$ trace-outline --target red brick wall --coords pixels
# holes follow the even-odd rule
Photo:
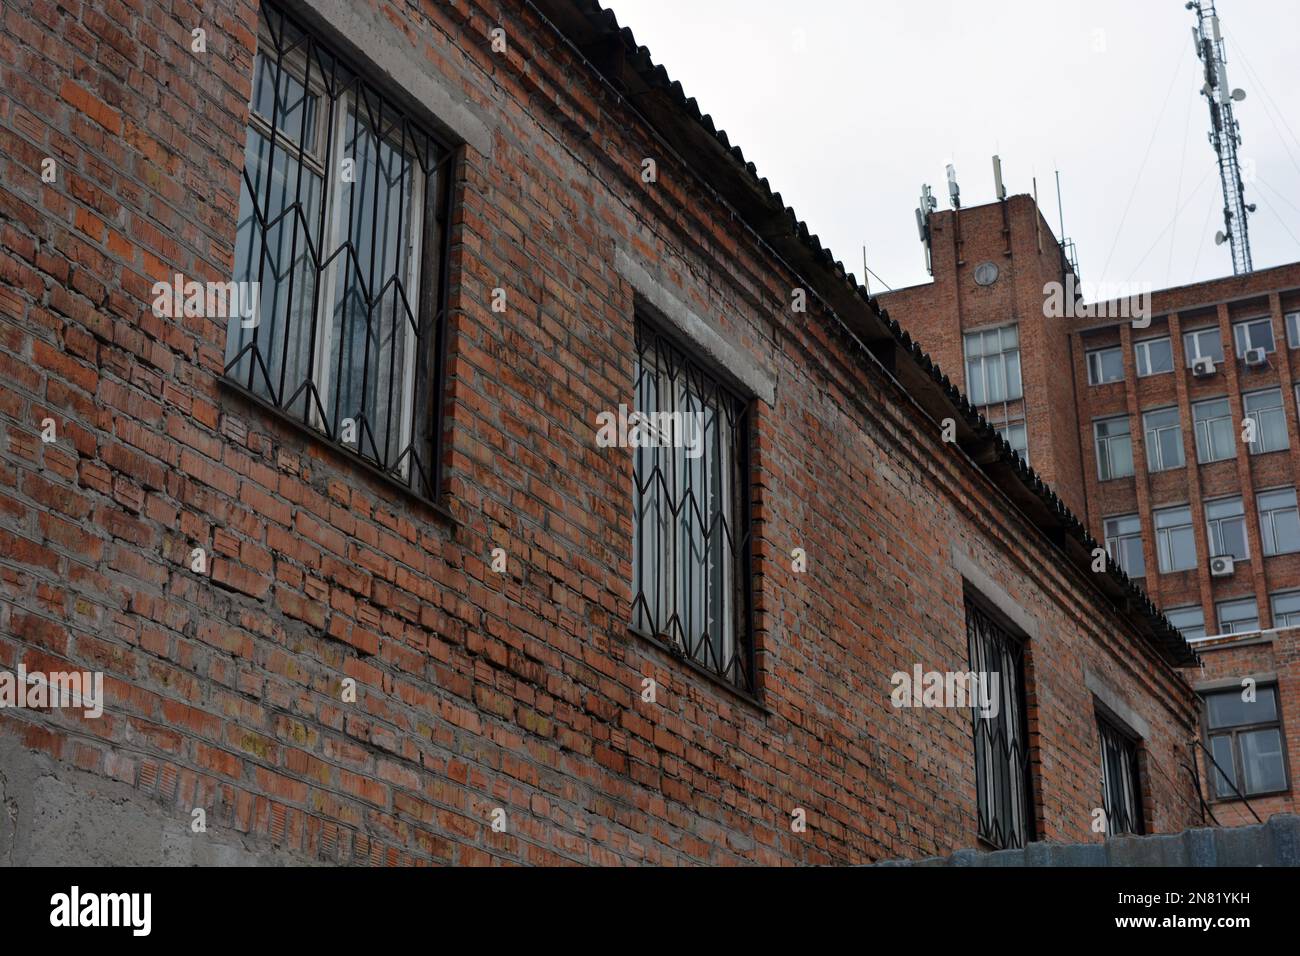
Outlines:
[[[933,282],[880,295],[880,302],[942,366],[953,382],[966,389],[962,332],[1016,322],[1020,331],[1022,375],[1026,401],[1009,403],[1011,416],[1024,416],[1028,424],[1030,464],[1081,520],[1086,520],[1086,503],[1080,469],[1075,393],[1068,335],[1074,320],[1044,316],[1044,284],[1061,281],[1061,257],[1058,243],[1029,195],[1015,195],[1003,202],[934,214],[930,217]],[[973,278],[977,266],[991,261],[1000,272],[994,284],[982,287]],[[991,421],[1003,414],[999,405],[990,411]]]
[[[948,550],[954,544],[1039,622],[1029,653],[1039,828],[1048,839],[1085,840],[1100,797],[1097,739],[1083,669],[1099,674],[1152,728],[1144,757],[1149,822],[1174,831],[1199,819],[1179,761],[1194,720],[1190,691],[968,462],[939,437],[889,378],[847,351],[824,315],[788,316],[790,276],[530,13],[511,3],[486,11],[471,3],[384,5],[418,58],[449,76],[496,126],[490,156],[466,148],[455,175],[445,517],[219,386],[226,329],[218,320],[154,317],[150,285],[173,274],[220,281],[230,274],[256,19],[254,4],[205,5],[36,0],[25,13],[9,7],[0,34],[0,230],[0,666],[106,671],[109,705],[99,721],[68,712],[0,711],[0,732],[69,766],[124,782],[181,819],[204,806],[210,822],[279,848],[340,860],[539,863],[846,862],[947,852],[976,843],[970,722],[958,711],[891,709],[889,676],[898,669],[967,669],[961,581]],[[594,445],[594,416],[631,398],[634,292],[613,270],[615,244],[659,268],[672,292],[778,377],[776,406],[757,403],[753,440],[757,641],[764,709],[735,696],[630,634],[631,454]],[[192,547],[216,553],[210,580],[188,570]],[[188,54],[190,29],[208,27],[209,56]],[[491,54],[485,32],[504,24],[511,52]],[[659,182],[640,182],[641,157],[659,158]],[[643,676],[660,682],[657,704],[641,703]],[[57,421],[58,441],[45,445],[37,434],[45,417]],[[493,547],[509,552],[509,573],[490,572]],[[40,182],[42,157],[58,158],[57,182]],[[508,289],[509,312],[490,311],[491,289]],[[790,571],[792,548],[807,549],[808,572]],[[355,705],[339,698],[345,677],[360,685]],[[492,833],[488,814],[506,809],[508,831]],[[808,832],[791,832],[793,809],[807,809]]]

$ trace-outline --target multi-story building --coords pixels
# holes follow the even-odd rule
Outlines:
[[[1197,722],[1187,643],[1114,566],[1094,570],[1093,539],[1050,489],[1007,454],[943,374],[858,286],[609,12],[572,0],[398,4],[328,0],[191,3],[84,1],[8,9],[0,35],[0,669],[0,861],[23,862],[326,860],[430,863],[853,862],[1046,840],[1100,840],[1101,832],[1173,832],[1203,820],[1185,762]],[[1049,433],[1028,403],[1029,435],[1081,457],[1078,435]],[[983,707],[955,695],[962,674],[979,677]],[[996,362],[1011,342],[987,343],[989,382]]]
[[[1037,472],[1049,480],[1109,554],[1201,652],[1220,692],[1230,666],[1224,647],[1240,643],[1202,638],[1249,633],[1251,642],[1271,641],[1270,629],[1300,624],[1300,525],[1296,499],[1300,459],[1300,263],[1154,292],[1145,298],[1141,287],[1105,290],[1106,301],[1086,301],[1074,266],[1030,196],[1019,195],[989,205],[931,213],[928,220],[933,282],[880,295],[881,304],[933,354]],[[1252,795],[1276,792],[1287,761],[1280,735],[1268,734],[1257,766],[1242,767],[1240,752],[1235,774],[1267,781],[1242,787]],[[1300,735],[1290,740],[1291,764],[1300,756]],[[1286,706],[1263,702],[1269,721]],[[1224,747],[1226,738],[1208,732],[1202,741]]]

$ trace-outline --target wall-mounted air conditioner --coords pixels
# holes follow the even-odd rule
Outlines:
[[[1192,367],[1192,373],[1195,378],[1207,378],[1212,376],[1216,373],[1217,369],[1213,358],[1207,357],[1201,357],[1194,360]]]
[[[1249,367],[1258,367],[1267,365],[1268,361],[1267,352],[1264,348],[1250,348],[1245,351],[1243,358],[1245,365]]]
[[[1231,556],[1217,556],[1210,559],[1210,572],[1212,577],[1225,577],[1233,575],[1235,568],[1235,559]]]

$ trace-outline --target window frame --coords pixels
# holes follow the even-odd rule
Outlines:
[[[1266,557],[1278,556],[1300,552],[1300,533],[1296,535],[1295,546],[1284,550],[1270,550],[1270,540],[1276,545],[1277,537],[1277,528],[1274,516],[1288,511],[1294,512],[1300,525],[1300,499],[1294,486],[1285,486],[1275,488],[1261,489],[1255,492],[1255,496],[1261,537],[1261,553]],[[1292,503],[1289,507],[1272,507],[1265,510],[1263,503],[1264,497],[1290,491]]]
[[[1121,480],[1134,477],[1136,470],[1134,458],[1131,423],[1128,415],[1117,415],[1092,420],[1097,472],[1099,481]],[[1126,438],[1128,445],[1128,457],[1130,470],[1123,474],[1115,474],[1111,443]],[[1099,433],[1102,425],[1123,421],[1127,429],[1126,433],[1103,436]],[[1103,448],[1105,452],[1103,468]]]
[[[1140,378],[1151,377],[1162,374],[1172,373],[1175,368],[1171,336],[1165,335],[1134,341],[1134,352],[1136,375]],[[1165,342],[1169,348],[1169,369],[1151,370],[1150,351],[1152,344]],[[1144,363],[1147,370],[1143,371]]]
[[[657,362],[660,348],[668,351],[671,374],[661,369],[656,375],[656,394],[660,375],[682,376],[696,401],[703,404],[693,384],[705,385],[707,393],[733,403],[734,420],[729,426],[731,437],[722,466],[731,471],[731,515],[724,519],[738,543],[731,558],[732,569],[724,572],[723,606],[730,600],[731,636],[723,635],[719,648],[704,640],[708,634],[686,635],[680,621],[681,599],[653,597],[656,610],[664,603],[669,625],[675,618],[687,641],[697,644],[694,649],[675,639],[671,631],[652,633],[657,625],[646,594],[645,571],[641,564],[640,516],[646,492],[640,487],[664,489],[669,482],[655,480],[652,473],[661,468],[658,456],[652,454],[651,473],[643,483],[639,477],[644,451],[659,452],[661,448],[632,448],[632,571],[629,631],[662,649],[704,676],[761,707],[763,691],[757,664],[753,546],[753,492],[752,451],[755,396],[709,359],[698,354],[701,350],[654,313],[653,309],[638,299],[635,311],[633,369],[639,366],[646,349],[642,344],[646,337],[652,338]],[[660,558],[653,572],[655,585],[677,588],[680,559],[675,552],[670,560]],[[640,376],[634,375],[632,385],[634,410],[641,413]],[[672,464],[674,489],[680,474],[684,483],[686,467],[677,454]],[[729,658],[728,662],[710,661],[706,651]],[[673,389],[671,410],[678,411],[679,392]],[[673,510],[673,502],[655,508]],[[668,581],[667,567],[672,567],[672,582]],[[643,626],[642,612],[652,627]],[[706,583],[704,604],[711,589]],[[674,527],[674,540],[681,529]]]
[[[1105,346],[1087,350],[1085,354],[1089,386],[1095,386],[1123,382],[1125,378],[1122,345]],[[1104,378],[1101,373],[1105,370],[1102,357],[1113,353],[1119,360],[1119,375],[1114,378]]]
[[[1277,609],[1276,603],[1279,598],[1289,598],[1293,597],[1300,601],[1300,589],[1286,589],[1269,594],[1270,609],[1273,628],[1283,628],[1300,627],[1300,619],[1294,624],[1287,623],[1279,625],[1278,620],[1279,613]],[[1295,612],[1300,618],[1300,608]],[[1292,612],[1283,612],[1288,616]]]
[[[1165,615],[1184,638],[1189,641],[1204,639],[1209,636],[1203,606],[1199,605],[1188,605],[1169,609],[1165,611]],[[1173,615],[1193,611],[1197,612],[1200,617],[1199,629],[1203,632],[1198,636],[1190,636],[1185,633],[1185,629],[1174,622]]]
[[[248,157],[254,135],[267,145],[266,181],[252,198],[254,266],[260,283],[267,269],[269,233],[263,218],[281,153],[299,181],[306,173],[318,178],[319,208],[300,222],[316,221],[315,252],[309,235],[291,240],[312,258],[316,276],[295,290],[296,260],[290,263],[285,301],[271,321],[259,320],[247,342],[242,334],[230,358],[235,321],[228,323],[221,383],[287,424],[336,449],[368,473],[444,512],[444,440],[448,302],[454,216],[454,173],[462,148],[436,131],[437,125],[390,94],[389,80],[357,65],[329,39],[273,1],[259,5],[252,91],[256,93],[260,69],[267,68],[274,105],[270,121],[250,102],[242,152]],[[389,358],[387,408],[377,394],[373,409],[364,398],[353,425],[354,440],[346,441],[342,419],[330,426],[328,409],[344,414],[330,367],[347,359],[353,369],[358,357],[341,338],[333,349],[341,252],[352,243],[351,224],[344,225],[342,208],[355,202],[335,172],[340,157],[361,161],[359,155],[345,155],[351,125],[353,143],[364,140],[367,147],[386,146],[404,159],[397,197],[397,242],[406,244],[406,262],[396,260],[381,293],[395,280],[406,314],[398,318],[397,297],[391,311],[390,344],[376,347],[404,355]],[[315,141],[309,145],[278,125],[284,75],[314,97]],[[287,403],[285,382],[294,320],[309,323],[308,342],[291,346],[303,380]],[[280,359],[280,395],[275,394],[273,365],[259,356],[258,335],[264,330],[272,351],[277,333],[284,341]],[[242,160],[241,198],[252,189],[246,161]],[[367,328],[364,364],[370,362],[371,329]],[[384,359],[375,351],[376,390]],[[386,243],[392,219],[381,220]],[[287,211],[301,202],[300,185]],[[382,438],[370,422],[384,422]],[[263,381],[253,382],[260,360]],[[380,315],[390,310],[378,298]],[[240,281],[237,249],[235,282]],[[363,450],[368,431],[370,451]],[[301,308],[301,321],[291,316]]]
[[[1115,515],[1103,518],[1103,535],[1105,548],[1112,561],[1122,569],[1131,578],[1146,578],[1146,563],[1141,518],[1139,514],[1131,513],[1122,515]],[[1139,558],[1142,564],[1140,572],[1136,573],[1129,570],[1124,559],[1126,555],[1125,546],[1133,541],[1137,542]],[[1131,522],[1136,522],[1136,530],[1111,534],[1111,522]]]
[[[1224,345],[1220,327],[1216,325],[1210,325],[1183,331],[1183,345],[1186,368],[1191,369],[1197,360],[1203,358],[1213,359],[1217,363],[1222,363],[1225,359]],[[1212,332],[1218,340],[1217,356],[1212,354],[1208,355],[1201,351],[1200,346],[1201,337]]]
[[[1144,835],[1145,827],[1141,770],[1141,737],[1111,715],[1107,709],[1094,699],[1094,711],[1098,732],[1098,742],[1100,754],[1103,804],[1108,836],[1131,835]],[[1113,794],[1112,789],[1118,786],[1122,788],[1126,774],[1132,789],[1126,794]],[[1117,796],[1121,798],[1120,804],[1132,804],[1119,814],[1114,812]],[[1112,759],[1125,761],[1126,766],[1112,766]]]
[[[1230,402],[1226,395],[1215,398],[1202,399],[1191,403],[1192,420],[1198,464],[1211,464],[1235,459],[1237,455],[1237,435]],[[1210,447],[1212,451],[1215,446],[1212,423],[1227,421],[1231,454],[1214,457],[1203,457],[1203,447]],[[1203,419],[1198,417],[1198,409],[1222,402],[1226,407],[1226,413]],[[1204,434],[1204,446],[1201,440]]]
[[[1147,410],[1141,413],[1148,472],[1157,473],[1175,470],[1186,467],[1185,452],[1183,442],[1181,417],[1177,405]],[[1178,459],[1177,463],[1167,465],[1164,461],[1164,447],[1160,439],[1162,434],[1172,431],[1177,435],[1176,447]],[[1174,416],[1173,424],[1158,425],[1153,428],[1149,422],[1149,418],[1154,415],[1164,415],[1172,412]]]
[[[1286,333],[1288,348],[1292,349],[1300,348],[1300,311],[1291,311],[1284,314],[1284,325]]]
[[[1230,495],[1207,500],[1202,504],[1207,528],[1207,544],[1209,552],[1208,558],[1231,557],[1238,563],[1250,560],[1249,531],[1244,504],[1244,497],[1240,495]],[[1241,523],[1241,535],[1244,553],[1240,556],[1218,549],[1223,542],[1222,523],[1238,519]],[[1212,506],[1236,501],[1241,513],[1212,518],[1209,513]]]
[[[1265,315],[1232,322],[1232,334],[1234,351],[1237,358],[1242,359],[1249,348],[1263,348],[1266,354],[1272,354],[1276,352],[1277,341],[1271,322],[1271,316]],[[1251,330],[1261,326],[1267,327],[1269,344],[1265,346],[1251,345]]]
[[[1227,598],[1214,604],[1215,612],[1216,636],[1257,633],[1261,630],[1261,624],[1258,603],[1254,597]],[[1254,627],[1239,630],[1234,629],[1224,630],[1223,609],[1231,605],[1245,605],[1248,604],[1255,609]]]
[[[1190,504],[1159,506],[1152,510],[1153,529],[1156,537],[1157,567],[1161,574],[1172,574],[1195,570],[1199,567],[1199,556],[1197,552],[1195,538],[1195,519]],[[1184,567],[1175,567],[1172,559],[1176,550],[1172,546],[1173,533],[1184,529],[1190,533],[1192,541],[1191,564]],[[1165,527],[1160,526],[1161,516],[1171,514],[1177,512],[1187,512],[1187,522]],[[1167,552],[1170,558],[1170,567],[1165,566],[1165,556]]]
[[[967,331],[962,334],[963,358],[967,396],[973,406],[986,407],[1024,401],[1023,370],[1021,363],[1022,346],[1018,322],[1009,322],[992,327]],[[998,358],[1004,393],[1000,398],[991,398],[988,386],[989,379],[988,366],[991,358]],[[992,353],[982,350],[985,338],[995,334],[998,339],[998,352]],[[977,401],[973,384],[972,367],[973,363],[978,363],[981,392]],[[1013,329],[1016,341],[1014,347],[1008,348],[1002,344],[1003,333]],[[1008,372],[1008,356],[1015,354],[1015,388],[1013,393],[1011,378]],[[972,358],[970,351],[970,342],[977,337],[980,341],[980,354]]]
[[[978,707],[971,708],[973,750],[975,766],[977,841],[996,849],[1023,848],[1036,838],[1037,822],[1033,764],[1030,757],[1036,746],[1029,725],[1029,697],[1027,660],[1029,653],[1029,638],[1016,628],[981,595],[967,586],[964,590],[964,621],[970,670],[981,675],[993,672],[980,664],[995,655],[998,663],[1000,705],[997,718],[981,718]],[[1010,737],[1013,733],[1019,735],[1024,751],[1018,760],[1014,752],[989,753],[1000,737]],[[1015,689],[1010,693],[1003,668],[1007,663],[1014,669]],[[998,798],[997,814],[985,801],[991,794]],[[1005,777],[989,781],[990,774],[1006,767]],[[1012,819],[1017,798],[1021,804],[1021,819]],[[989,730],[985,725],[990,720],[1000,721],[998,728]],[[1008,709],[1016,709],[1016,714],[1008,716]]]
[[[1206,783],[1210,802],[1220,804],[1287,794],[1291,792],[1292,783],[1283,708],[1277,678],[1256,681],[1256,690],[1267,688],[1272,690],[1275,719],[1247,724],[1233,724],[1211,729],[1209,714],[1209,697],[1230,694],[1240,696],[1241,688],[1240,684],[1197,691],[1202,703],[1200,719],[1203,744],[1210,755],[1214,754],[1213,737],[1228,737],[1233,759],[1232,771],[1236,779],[1232,781],[1240,795],[1230,789],[1227,796],[1219,795],[1217,783],[1219,772],[1214,763],[1207,761]],[[1242,751],[1237,738],[1242,735],[1276,728],[1279,738],[1283,777],[1282,788],[1252,793],[1246,790]]]
[[[1243,417],[1254,421],[1257,441],[1248,444],[1249,454],[1254,455],[1284,451],[1289,449],[1289,432],[1286,421],[1284,399],[1281,387],[1277,386],[1243,393],[1242,397]],[[1260,417],[1265,414],[1280,419],[1283,444],[1267,448],[1262,440],[1266,432]],[[1273,394],[1277,395],[1277,404],[1253,410],[1248,407],[1250,400]]]

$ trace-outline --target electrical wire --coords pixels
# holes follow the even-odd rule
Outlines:
[[[1145,152],[1109,252],[1101,273],[1103,285],[1105,280],[1109,264],[1121,235],[1148,160],[1175,85],[1181,73],[1183,64],[1186,60],[1187,46],[1185,42],[1180,40],[1183,53],[1174,72],[1155,123],[1152,128],[1152,135]]]

